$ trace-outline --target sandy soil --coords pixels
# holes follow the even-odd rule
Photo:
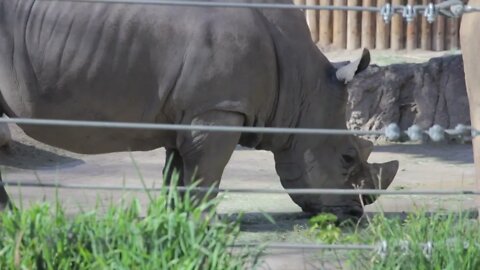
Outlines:
[[[165,155],[162,149],[147,152],[117,153],[98,155],[79,155],[53,148],[37,142],[27,137],[17,128],[13,127],[13,136],[15,140],[8,151],[0,152],[0,164],[4,180],[16,181],[32,181],[51,182],[60,181],[64,183],[107,186],[141,186],[141,179],[149,186],[161,186],[161,171],[163,167]],[[414,190],[427,189],[473,189],[475,185],[471,144],[430,144],[426,145],[414,144],[388,144],[376,146],[369,162],[382,162],[395,159],[400,160],[400,170],[390,189],[410,189]],[[293,232],[295,226],[305,224],[306,220],[298,207],[285,194],[267,195],[228,194],[220,207],[220,213],[247,213],[242,223],[245,239],[259,240],[269,234]],[[237,149],[225,171],[221,187],[228,188],[282,188],[274,170],[273,156],[270,152],[245,149]],[[27,205],[33,202],[54,201],[57,193],[67,212],[74,215],[80,208],[91,209],[100,203],[116,202],[125,196],[137,196],[143,203],[147,203],[147,196],[142,192],[103,191],[29,188],[8,187],[8,191],[17,204]],[[368,212],[382,211],[400,213],[424,207],[431,210],[442,209],[459,210],[473,208],[473,199],[468,196],[383,196],[374,204],[366,208]],[[268,257],[264,269],[305,269],[332,268],[320,264],[313,254],[290,251],[274,251]],[[339,54],[333,52],[326,55],[336,61],[351,59],[357,52]],[[263,212],[270,213],[277,221],[276,225],[271,224],[262,216]],[[420,53],[409,58],[424,60],[435,54]],[[381,52],[375,58],[379,64],[384,59]],[[283,240],[269,235],[267,239]],[[410,61],[402,56],[398,56],[403,61]]]
[[[399,63],[421,63],[427,61],[431,58],[435,57],[439,57],[447,55],[457,54],[462,53],[458,50],[444,51],[433,52],[435,51],[413,50],[414,51],[401,50],[397,51],[387,50],[370,50],[371,59],[371,63],[383,66],[384,65]],[[336,50],[330,51],[325,52],[325,54],[330,61],[335,62],[350,61],[355,59],[361,56],[362,50],[358,48],[357,50],[343,51]]]

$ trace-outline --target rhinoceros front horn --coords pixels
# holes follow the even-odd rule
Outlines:
[[[394,178],[398,170],[399,166],[399,162],[395,160],[396,161],[392,161],[380,164],[371,164],[372,178],[375,189],[386,189],[390,185]]]
[[[399,166],[399,162],[395,160],[396,161],[392,161],[380,164],[370,164],[370,175],[371,175],[370,179],[367,179],[368,182],[366,183],[365,188],[370,189],[387,189],[393,180],[398,170]],[[378,195],[364,195],[363,198],[364,204],[371,204],[377,199]]]

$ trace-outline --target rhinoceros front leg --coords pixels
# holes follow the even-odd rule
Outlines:
[[[176,185],[182,186],[185,184],[183,180],[183,161],[178,150],[169,148],[167,149],[166,150],[166,155],[165,166],[163,170],[164,186],[169,186],[172,181],[174,176],[176,174],[178,178],[176,183],[178,184]]]
[[[184,171],[183,180],[186,185],[190,184],[194,181],[199,180],[199,187],[218,187],[225,167],[240,139],[241,133],[212,132],[204,131],[186,131],[180,133],[177,139],[177,145],[181,158],[182,156]],[[244,116],[238,113],[217,111],[213,111],[194,118],[191,125],[213,125],[236,126],[242,126],[244,122]],[[202,192],[193,194],[198,197],[203,197]],[[214,197],[218,194],[214,193],[209,196]]]
[[[9,198],[4,186],[2,185],[0,185],[0,211],[4,210],[5,209],[10,206],[11,206],[10,203]],[[0,184],[2,183],[1,174],[0,176]]]

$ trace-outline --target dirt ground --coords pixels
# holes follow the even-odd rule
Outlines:
[[[114,186],[141,186],[141,179],[149,186],[160,186],[165,154],[163,149],[147,152],[117,153],[97,155],[79,155],[46,146],[27,137],[16,127],[12,125],[14,141],[9,150],[0,153],[0,163],[4,181],[40,181],[46,183],[55,183]],[[376,145],[369,162],[382,162],[396,159],[400,161],[400,169],[390,189],[420,190],[425,189],[462,189],[467,190],[475,188],[472,149],[470,144],[403,144]],[[243,240],[262,241],[266,240],[284,241],[292,235],[286,237],[280,236],[293,233],[295,226],[304,225],[306,221],[305,217],[287,195],[283,194],[268,195],[228,194],[220,206],[220,213],[247,213],[242,223]],[[239,148],[234,154],[225,171],[221,186],[225,188],[261,188],[280,189],[281,185],[275,172],[272,153]],[[144,204],[148,201],[146,194],[142,192],[75,190],[8,187],[9,192],[15,202],[27,206],[32,202],[55,201],[57,194],[68,213],[75,214],[80,208],[92,209],[99,204],[114,203],[124,196],[137,196]],[[382,196],[376,203],[367,207],[368,212],[382,211],[396,213],[412,211],[422,206],[430,210],[449,209],[456,211],[473,208],[473,198],[468,196]],[[283,250],[270,252],[262,269],[316,269],[331,268],[320,264],[313,254],[302,252]],[[344,54],[330,53],[330,58],[340,61],[358,54],[357,52]],[[263,217],[264,212],[269,213],[278,221],[274,226]],[[433,54],[422,54],[413,58],[427,59]],[[384,59],[380,51],[376,58],[378,64]],[[398,61],[409,61],[400,55]],[[388,61],[397,61],[385,56]]]

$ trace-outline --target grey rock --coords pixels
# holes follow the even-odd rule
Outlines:
[[[433,58],[427,62],[419,64],[395,64],[382,67],[373,65],[359,75],[348,85],[349,99],[347,107],[347,125],[350,129],[369,130],[381,129],[392,123],[397,123],[403,131],[415,124],[424,130],[436,124],[446,128],[454,128],[459,124],[470,125],[468,100],[464,78],[463,63],[461,55],[450,56]],[[369,138],[377,139],[382,138],[377,136]]]

